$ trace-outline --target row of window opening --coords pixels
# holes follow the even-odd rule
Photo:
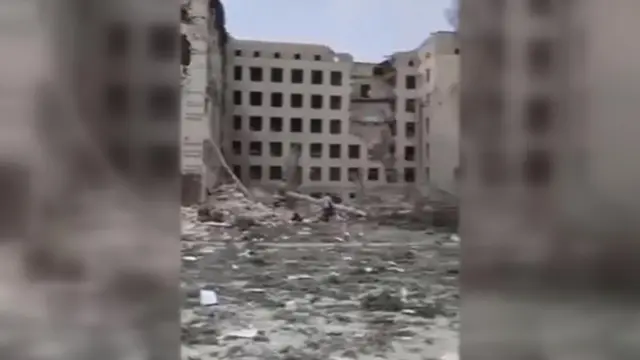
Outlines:
[[[252,165],[248,167],[248,178],[253,181],[266,180],[284,180],[284,168],[281,166],[267,166],[267,174],[264,173],[265,166],[257,165]],[[313,166],[309,168],[307,179],[311,181],[325,181],[324,177],[331,182],[342,182],[345,169],[340,167],[329,167],[324,175],[322,167],[317,167]],[[367,168],[366,180],[371,181],[379,181],[383,179],[389,183],[399,182],[398,169],[391,169],[385,170],[378,168]],[[346,175],[344,179],[350,181],[358,181],[362,176],[362,169],[355,167],[346,168]],[[402,175],[404,182],[411,183],[415,183],[417,169],[414,167],[403,168]],[[242,179],[244,174],[242,172],[242,166],[238,165],[233,165],[232,169],[236,176]],[[429,176],[429,168],[425,168],[425,174],[427,180]],[[297,172],[302,174],[302,168],[298,166]]]
[[[251,52],[252,57],[257,58],[262,58],[264,54],[260,51],[254,50],[256,51]],[[245,55],[244,51],[240,49],[236,49],[234,52],[234,56],[240,57],[245,56]],[[284,55],[280,52],[274,52],[270,55],[275,59],[281,59]],[[297,60],[302,60],[302,54],[300,53],[294,53],[292,57],[292,59]],[[316,53],[313,57],[314,62],[315,61],[322,61],[324,56],[317,54]]]
[[[264,106],[264,96],[263,92],[255,91],[250,91],[248,94],[248,102],[249,106]],[[309,96],[309,106],[313,109],[322,109],[326,106],[325,101],[326,96],[318,94],[313,94]],[[305,104],[304,95],[299,93],[294,93],[289,95],[289,107],[294,108],[303,108]],[[341,110],[343,107],[343,97],[338,95],[329,95],[328,105],[330,110]],[[284,107],[284,94],[279,92],[270,93],[270,106],[276,108],[280,108]],[[243,105],[244,99],[242,91],[237,90],[233,92],[233,101],[234,105]]]
[[[265,130],[262,116],[248,116],[248,130],[258,132]],[[288,131],[294,133],[301,133],[305,131],[303,118],[296,117],[289,119],[289,124]],[[274,132],[283,132],[284,128],[284,119],[281,117],[269,117],[269,131]],[[309,122],[309,133],[322,134],[325,130],[323,119],[313,118]],[[338,119],[331,119],[328,126],[329,134],[336,135],[342,134],[342,120]],[[406,139],[415,137],[417,131],[415,122],[406,122],[404,125]],[[239,115],[234,115],[233,120],[233,129],[240,132],[243,128],[243,117]],[[425,129],[425,133],[429,133],[430,118],[425,118],[423,124]],[[391,135],[396,137],[397,133],[396,123],[391,123]]]
[[[318,159],[324,156],[325,149],[328,149],[327,154],[330,159],[341,159],[343,155],[343,148],[342,144],[330,144],[325,148],[325,144],[321,143],[308,143],[309,157]],[[270,157],[282,157],[284,154],[284,146],[282,142],[269,142],[268,146]],[[252,141],[248,143],[248,154],[251,156],[263,156],[263,142],[257,141]],[[360,159],[362,154],[361,146],[357,144],[350,144],[346,146],[347,152],[348,159]],[[412,145],[406,145],[404,149],[403,157],[405,161],[416,161],[417,157],[416,147]],[[243,152],[243,143],[240,141],[232,141],[232,151],[234,155],[242,156]],[[303,150],[302,143],[290,143],[290,151],[296,150],[302,154]],[[396,153],[396,146],[392,144],[388,147],[388,152],[394,156]],[[425,146],[425,157],[427,160],[430,156],[430,147],[427,143]]]
[[[260,67],[249,67],[249,80],[252,82],[265,82],[264,69]],[[290,69],[290,83],[295,84],[303,84],[305,81],[305,73],[303,69]],[[270,70],[270,81],[274,83],[284,83],[284,68],[272,67]],[[310,75],[310,83],[314,85],[323,85],[325,81],[325,72],[321,70],[311,70]],[[343,86],[343,73],[339,71],[329,71],[329,84],[333,86]],[[237,65],[234,68],[233,76],[235,81],[242,81],[244,78],[244,67]]]

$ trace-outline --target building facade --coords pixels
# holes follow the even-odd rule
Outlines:
[[[419,71],[421,79],[418,95],[417,106],[421,107],[419,123],[419,134],[424,133],[427,139],[421,151],[423,156],[428,160],[428,165],[425,169],[425,177],[429,180],[430,190],[441,191],[454,195],[458,194],[459,152],[459,132],[460,128],[459,117],[460,82],[460,47],[457,34],[453,32],[436,32],[418,47],[417,53],[420,60]]]
[[[231,117],[228,141],[225,145],[225,153],[235,172],[244,182],[264,185],[281,184],[293,157],[299,149],[300,191],[314,194],[329,193],[345,199],[370,194],[382,189],[395,190],[412,190],[427,185],[430,172],[428,126],[419,133],[420,120],[419,93],[425,90],[420,72],[421,63],[418,50],[394,53],[381,63],[357,63],[349,54],[337,53],[323,45],[268,42],[233,39],[229,45],[228,96],[228,109]],[[441,82],[454,81],[455,76],[448,74],[455,69],[450,65],[450,70],[442,69]],[[440,111],[433,116],[453,116],[450,112]],[[429,65],[438,68],[439,63]]]
[[[213,186],[217,183],[220,172],[221,164],[215,147],[222,147],[222,125],[225,121],[226,53],[227,34],[225,27],[224,8],[219,0],[192,0],[183,4],[181,28],[183,48],[182,83],[181,129],[181,160],[183,203],[193,203],[203,200],[205,196],[205,189]]]

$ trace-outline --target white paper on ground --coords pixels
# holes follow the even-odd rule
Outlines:
[[[206,290],[202,289],[201,291],[200,289],[200,305],[202,306],[206,306],[217,305],[218,303],[218,298],[216,293],[212,290]]]
[[[259,331],[255,328],[246,328],[248,329],[244,329],[230,332],[224,335],[224,337],[241,338],[253,338],[257,336]]]

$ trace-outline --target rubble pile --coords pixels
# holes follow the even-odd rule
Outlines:
[[[182,330],[183,359],[368,359],[395,358],[411,360],[451,358],[457,348],[459,239],[451,235],[399,229],[361,222],[357,224],[339,222],[319,224],[289,222],[290,214],[250,200],[231,186],[215,191],[213,206],[183,209],[183,226],[181,286],[183,291]],[[248,225],[238,219],[250,219]]]

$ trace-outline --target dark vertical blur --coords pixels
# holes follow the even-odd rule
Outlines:
[[[621,35],[634,32],[632,15],[640,9],[640,4],[625,0],[598,2],[594,0],[461,0],[459,29],[462,45],[461,151],[465,160],[461,224],[463,244],[461,358],[466,359],[632,359],[640,352],[640,343],[632,340],[640,335],[635,319],[640,258],[638,236],[640,165],[635,156],[640,127],[637,121],[638,104],[634,89],[640,88],[636,74],[640,46]]]
[[[3,248],[0,275],[0,355],[17,359],[176,359],[180,357],[179,291],[179,181],[178,170],[180,58],[179,43],[179,4],[172,1],[25,0],[3,2],[0,8],[2,59],[0,103],[2,114],[0,137],[0,244]]]

